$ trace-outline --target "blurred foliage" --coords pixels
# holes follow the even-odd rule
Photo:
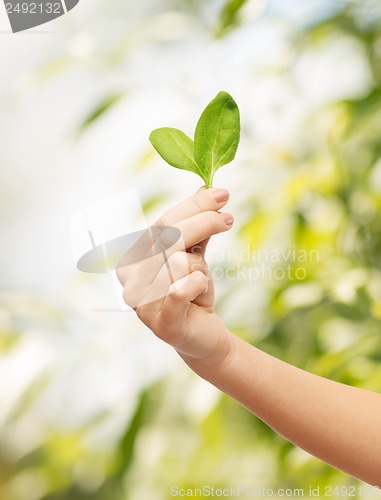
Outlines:
[[[230,27],[234,26],[238,21],[240,11],[247,2],[247,0],[229,0],[224,6],[221,11],[219,18],[218,26],[216,30],[216,35],[220,36]]]
[[[78,132],[78,136],[84,131],[96,121],[98,120],[114,106],[123,98],[123,94],[119,93],[114,93],[116,94],[106,96],[97,106],[96,108],[92,110],[80,126]]]
[[[332,16],[293,30],[289,50],[292,55],[278,65],[273,77],[293,83],[293,67],[312,50],[329,51],[331,40],[346,36],[362,47],[364,62],[370,71],[371,81],[365,93],[354,98],[342,97],[311,110],[300,128],[300,139],[292,150],[275,152],[268,163],[275,157],[286,179],[270,207],[264,198],[245,195],[241,202],[246,208],[235,218],[240,221],[234,244],[239,248],[250,248],[253,253],[270,245],[277,228],[286,228],[286,250],[292,250],[278,265],[285,271],[289,265],[294,271],[280,279],[265,280],[267,298],[259,316],[252,315],[250,303],[229,321],[229,327],[239,335],[266,351],[300,367],[344,383],[376,391],[381,391],[379,320],[381,316],[381,138],[381,11],[374,3],[340,2],[341,7]],[[234,402],[185,371],[175,377],[169,377],[144,391],[117,444],[103,454],[90,454],[83,442],[90,427],[70,432],[49,431],[41,444],[18,459],[9,454],[9,435],[17,422],[45,389],[47,380],[43,374],[21,394],[19,408],[4,425],[5,430],[0,445],[0,497],[8,500],[55,499],[168,500],[171,485],[193,488],[207,484],[219,487],[234,485],[299,488],[360,485],[356,481],[298,450]],[[220,37],[240,28],[245,0],[228,0],[222,6],[212,29]],[[1,330],[0,348],[4,357],[17,348],[23,333],[22,321],[16,318],[12,328]],[[120,94],[108,96],[90,112],[79,128],[82,133],[120,101]],[[222,312],[240,290],[250,298],[250,284],[231,281],[222,288],[217,307]],[[178,2],[176,7],[200,16],[201,2]],[[155,193],[145,203],[146,211],[160,204],[166,197]],[[141,156],[148,165],[153,157],[148,151]],[[304,261],[298,258],[301,254],[310,256]]]

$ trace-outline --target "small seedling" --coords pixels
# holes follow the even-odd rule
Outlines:
[[[229,163],[234,159],[240,139],[240,116],[239,109],[235,101],[227,92],[221,91],[208,105],[203,112],[197,124],[193,140],[179,129],[167,127],[156,129],[150,135],[150,140],[153,146],[163,159],[173,167],[194,172],[202,178],[207,188],[212,188],[214,175],[219,168]]]

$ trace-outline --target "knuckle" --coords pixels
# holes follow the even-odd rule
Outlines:
[[[186,262],[186,257],[184,253],[182,252],[174,252],[168,259],[168,263],[170,267],[175,269],[183,267]]]
[[[198,192],[197,192],[192,199],[192,201],[197,212],[203,212],[205,209],[205,204],[203,203],[204,197],[204,192],[202,191]]]
[[[160,252],[165,251],[173,246],[178,240],[181,233],[175,226],[167,225],[161,227],[155,239],[154,244],[155,249]]]
[[[173,214],[171,210],[170,210],[166,212],[155,222],[155,226],[159,226],[158,227],[162,226],[164,227],[173,225],[175,223],[176,219],[175,215]]]
[[[169,295],[172,302],[178,303],[184,301],[186,297],[186,291],[184,287],[185,286],[179,287],[174,287],[173,284],[169,291]]]
[[[198,191],[194,197],[193,201],[198,208],[200,212],[208,210],[213,210],[217,209],[219,205],[218,203],[214,198],[210,190],[204,189],[205,190]]]
[[[208,276],[209,272],[209,269],[207,264],[204,260],[201,265],[200,270],[203,274],[204,276]]]
[[[204,282],[207,278],[205,274],[200,270],[197,270],[192,273],[193,280],[194,279],[196,281],[202,281]]]
[[[115,268],[115,272],[118,279],[120,283],[124,286],[125,283],[130,280],[134,279],[134,277],[136,273],[137,265],[127,263],[125,258],[126,254],[119,260]]]
[[[134,280],[134,277],[136,273],[132,267],[132,266],[121,265],[117,264],[119,265],[115,268],[116,275],[118,279],[122,286],[125,286],[126,283]]]
[[[134,286],[130,283],[129,284],[125,284],[123,290],[123,299],[125,303],[129,306],[133,308],[139,305],[139,304],[144,296],[144,292],[138,289],[138,287]]]
[[[207,271],[207,264],[205,260],[200,256],[197,256],[197,258],[193,258],[191,263],[190,268],[194,271],[200,271],[204,273],[205,274],[206,269]]]
[[[184,301],[185,299],[185,294],[183,290],[178,289],[170,293],[170,297],[172,301],[172,302],[179,303]]]
[[[219,228],[221,224],[220,215],[216,212],[208,211],[203,213],[203,215],[207,224],[211,231],[218,231]]]

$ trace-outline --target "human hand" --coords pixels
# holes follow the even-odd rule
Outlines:
[[[141,248],[139,260],[135,258],[139,253],[139,242],[133,247],[134,258],[132,263],[128,251],[117,267],[117,276],[124,289],[123,297],[126,303],[134,308],[140,320],[152,330],[156,336],[172,346],[183,356],[210,362],[220,362],[228,353],[230,334],[222,321],[214,312],[214,284],[209,274],[205,256],[206,247],[211,236],[229,230],[233,224],[233,218],[230,214],[218,212],[226,205],[230,195],[226,190],[201,188],[196,194],[171,209],[155,222],[154,227],[168,227],[177,228],[182,238],[164,252],[147,255],[147,248]]]

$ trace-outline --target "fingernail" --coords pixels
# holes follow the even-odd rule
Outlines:
[[[222,214],[221,214],[224,220],[225,224],[229,226],[233,225],[234,221],[234,218],[229,214],[224,213]]]
[[[225,189],[214,189],[212,195],[216,202],[220,203],[221,202],[228,200],[230,195],[228,191]]]

